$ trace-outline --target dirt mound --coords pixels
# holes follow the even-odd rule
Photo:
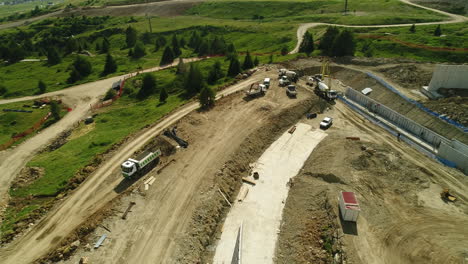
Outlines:
[[[51,152],[59,148],[65,144],[68,140],[69,136],[71,135],[73,130],[71,129],[66,131],[65,131],[60,134],[55,138],[53,142],[40,151],[40,153],[47,152]]]
[[[426,68],[420,67],[420,65],[416,65],[412,64],[406,65],[402,65],[386,68],[380,68],[378,71],[386,76],[386,77],[404,87],[412,89],[419,89],[423,86],[428,85],[432,77],[432,71],[427,70]]]
[[[303,175],[311,176],[315,178],[318,178],[328,183],[336,183],[345,184],[340,178],[333,174],[329,173],[315,173],[307,172]]]
[[[216,234],[220,232],[220,224],[230,208],[219,193],[218,188],[232,201],[235,199],[241,185],[241,178],[249,171],[249,164],[256,160],[271,143],[288,128],[307,113],[316,105],[314,100],[308,99],[300,104],[286,109],[279,114],[271,118],[267,125],[256,130],[242,143],[229,161],[217,172],[213,187],[205,196],[203,205],[195,210],[196,214],[193,216],[188,241],[181,242],[182,248],[178,250],[177,259],[177,263],[205,263],[210,261],[213,253],[206,249],[214,247],[213,243],[215,240]]]
[[[465,126],[468,126],[468,97],[452,97],[450,98],[446,98],[435,100],[425,102],[424,105],[430,109],[440,114],[444,114],[449,118]]]

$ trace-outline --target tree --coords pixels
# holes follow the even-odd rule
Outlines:
[[[201,38],[197,31],[193,31],[191,36],[189,40],[188,46],[193,49],[197,49],[200,44],[201,40]]]
[[[101,49],[100,48],[100,53],[104,54],[109,52],[110,48],[110,43],[108,39],[106,38],[104,38],[102,42]]]
[[[339,30],[335,27],[328,27],[327,30],[320,41],[319,45],[319,49],[321,49],[325,55],[331,55],[331,50],[334,42],[336,38],[339,33]]]
[[[215,55],[222,54],[226,54],[227,49],[225,41],[223,38],[218,38],[216,35],[215,37],[212,41],[210,47],[212,55],[213,54],[217,54]]]
[[[117,95],[116,91],[112,88],[107,91],[105,96],[103,100],[105,101],[113,98]]]
[[[104,67],[102,74],[104,76],[109,74],[112,73],[116,72],[117,68],[117,65],[115,61],[109,52],[106,57],[106,59]]]
[[[438,25],[434,32],[434,36],[441,36],[442,34],[441,28],[440,25]]]
[[[268,64],[272,64],[274,60],[274,58],[273,54],[270,54],[269,60]]]
[[[149,73],[147,73],[143,76],[142,85],[142,86],[139,91],[136,98],[143,99],[155,93],[156,91],[156,81],[155,76]]]
[[[252,59],[249,52],[248,50],[244,60],[243,67],[241,67],[245,70],[253,68],[254,66]]]
[[[78,72],[82,77],[85,77],[92,73],[92,66],[90,62],[85,57],[81,56],[77,56],[74,61],[72,65]]]
[[[68,39],[65,44],[65,53],[68,54],[69,54],[77,50],[78,50],[79,46],[78,41],[74,38],[72,37]]]
[[[82,78],[82,77],[76,68],[72,66],[72,70],[71,70],[69,78],[67,79],[67,83],[74,83]]]
[[[172,49],[168,46],[167,45],[163,53],[160,64],[161,66],[170,64],[171,63],[174,61],[174,55]]]
[[[174,34],[172,38],[172,49],[175,57],[179,57],[182,53],[180,49],[179,42],[176,35]]]
[[[176,74],[185,74],[187,69],[186,68],[186,67],[185,63],[184,63],[182,58],[179,58],[179,61],[177,67]]]
[[[237,75],[241,72],[241,68],[240,63],[237,57],[231,58],[228,70],[227,75],[231,77],[235,77]]]
[[[49,47],[47,51],[47,57],[48,63],[49,65],[53,65],[57,64],[61,62],[61,58],[56,48],[54,47]]]
[[[199,56],[203,56],[208,55],[211,53],[211,49],[210,44],[209,42],[205,40],[201,40],[201,42],[197,50],[195,51],[197,52]]]
[[[215,97],[216,95],[214,91],[209,87],[205,87],[200,91],[199,100],[200,104],[202,108],[206,109],[211,107],[214,106],[215,102]]]
[[[301,45],[300,43],[299,52],[301,52],[305,53],[309,56],[314,51],[314,47],[313,36],[308,31],[306,31],[303,36],[303,39]]]
[[[38,85],[38,93],[41,94],[45,93],[46,91],[46,84],[41,80],[39,80]]]
[[[126,36],[126,40],[127,48],[132,48],[136,44],[137,38],[137,31],[133,28],[130,25],[126,30],[125,32]]]
[[[336,38],[332,45],[331,54],[329,55],[338,56],[353,56],[355,51],[355,43],[354,38],[352,32],[351,32],[347,30],[343,30]]]
[[[138,41],[135,46],[133,50],[133,52],[132,57],[136,59],[140,58],[146,55],[146,52],[144,44]]]
[[[160,48],[165,46],[167,41],[166,40],[163,36],[159,35],[156,38],[155,45],[155,49],[153,50],[158,51]]]
[[[256,56],[254,60],[254,66],[258,66],[259,64],[259,60],[257,56]]]
[[[221,68],[221,64],[220,61],[216,61],[213,65],[209,72],[207,80],[209,84],[213,84],[217,82],[216,81],[220,79],[224,76]]]
[[[191,63],[190,68],[185,80],[185,84],[184,87],[187,92],[189,95],[193,95],[201,91],[205,85],[204,81],[203,80],[203,76],[200,70],[196,65],[196,64]]]
[[[409,30],[411,33],[415,33],[416,31],[415,24],[413,24],[410,28]]]
[[[0,96],[1,96],[5,95],[8,91],[8,90],[4,85],[0,84]]]
[[[162,87],[160,91],[159,98],[159,100],[161,103],[166,102],[167,98],[168,98],[168,94],[165,87]]]
[[[60,116],[60,107],[57,101],[51,101],[50,106],[50,111],[54,120],[59,121],[61,117]]]

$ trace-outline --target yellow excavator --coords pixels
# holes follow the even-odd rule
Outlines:
[[[445,189],[440,193],[441,197],[444,201],[455,202],[457,198],[451,194],[450,193],[449,189]]]

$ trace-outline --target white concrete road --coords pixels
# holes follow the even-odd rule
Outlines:
[[[267,149],[257,162],[253,170],[259,173],[260,177],[255,186],[249,186],[249,191],[245,199],[241,202],[236,202],[229,213],[224,224],[221,237],[217,246],[214,260],[215,264],[231,263],[239,227],[243,222],[243,228],[241,252],[241,263],[273,263],[278,230],[280,226],[284,204],[288,195],[289,188],[287,184],[291,177],[296,176],[314,149],[327,135],[324,131],[317,129],[312,130],[310,125],[298,123],[295,131],[291,134],[287,131]]]

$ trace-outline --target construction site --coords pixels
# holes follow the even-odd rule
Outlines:
[[[468,65],[411,61],[393,58],[301,56],[279,62],[261,63],[241,72],[218,88],[210,98],[212,105],[204,108],[199,97],[186,98],[177,93],[177,105],[171,108],[160,98],[156,107],[168,107],[160,116],[150,119],[154,112],[142,110],[138,113],[153,121],[123,135],[121,140],[103,142],[96,139],[74,148],[94,153],[85,167],[69,163],[74,176],[60,183],[61,191],[48,195],[18,194],[22,189],[42,180],[48,168],[39,166],[43,155],[65,148],[76,139],[96,131],[102,123],[111,123],[107,108],[120,117],[133,115],[123,106],[133,104],[130,87],[144,84],[141,75],[151,72],[163,72],[176,75],[180,65],[222,57],[209,55],[176,60],[172,63],[113,76],[38,95],[0,100],[0,104],[20,103],[29,100],[39,100],[42,108],[52,100],[59,100],[63,109],[68,111],[60,120],[41,130],[37,130],[51,114],[19,141],[13,140],[0,151],[0,216],[9,230],[0,235],[0,264],[34,263],[211,263],[216,264],[285,263],[344,263],[348,264],[439,263],[468,264]],[[197,5],[199,1],[170,1],[151,4],[156,11],[173,17]],[[300,24],[297,30],[297,45],[289,54],[297,53],[305,31],[322,23]],[[31,213],[12,220],[8,213],[32,205]],[[132,7],[136,15],[148,16],[143,6]],[[125,7],[107,7],[118,15]],[[455,19],[466,21],[466,16],[450,15]],[[144,108],[142,100],[131,106]],[[85,14],[88,9],[81,9],[76,13]],[[88,12],[103,12],[98,7]],[[40,200],[46,205],[34,207]],[[104,152],[94,149],[107,146]],[[111,130],[104,136],[113,137]]]

